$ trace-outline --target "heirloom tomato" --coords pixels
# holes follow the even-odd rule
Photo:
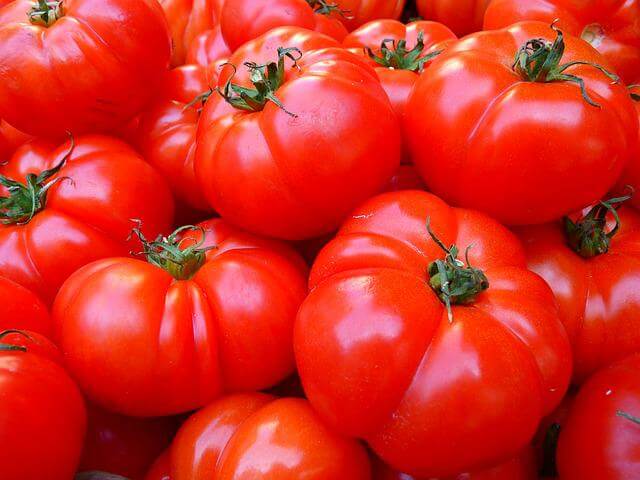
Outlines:
[[[150,469],[145,476],[144,480],[171,480],[170,473],[170,450],[165,450],[156,460],[153,464]]]
[[[32,292],[26,288],[6,278],[0,276],[0,331],[11,329],[29,330],[47,336],[51,335],[51,323],[48,311],[44,303]]]
[[[21,132],[10,125],[5,120],[0,120],[0,163],[7,161],[16,149],[30,139],[30,136]]]
[[[433,20],[444,23],[454,31],[457,35],[462,36],[481,30],[482,28],[485,11],[490,0],[416,0],[418,11],[421,17],[427,20]]]
[[[90,399],[108,410],[134,416],[157,416],[186,412],[202,406],[227,391],[260,390],[274,385],[294,371],[292,344],[293,324],[297,310],[306,292],[306,265],[291,247],[275,241],[258,238],[228,226],[220,220],[212,220],[197,227],[183,227],[167,237],[148,242],[140,235],[147,261],[127,258],[111,258],[95,262],[79,270],[67,280],[56,299],[52,313],[56,340],[65,356],[66,364]]]
[[[276,29],[246,44],[229,59],[230,63],[239,66],[249,61],[234,74],[235,68],[228,64],[221,72],[219,82],[220,95],[213,95],[207,100],[198,128],[196,158],[196,174],[209,203],[228,221],[253,232],[289,240],[311,238],[333,231],[355,206],[384,187],[399,165],[401,140],[399,122],[373,69],[365,59],[340,48],[330,48],[309,52],[314,49],[338,45],[332,38],[304,29],[286,27]]]
[[[186,63],[191,65],[195,64],[208,68],[217,62],[227,58],[231,55],[229,48],[226,44],[223,37],[219,25],[215,28],[205,31],[194,39],[187,53]]]
[[[20,147],[6,165],[0,166],[0,181],[4,191],[0,191],[0,269],[3,276],[29,289],[50,305],[60,286],[70,274],[82,266],[100,258],[128,254],[133,244],[126,241],[133,225],[131,219],[141,219],[146,235],[155,235],[168,229],[172,222],[173,202],[169,188],[160,175],[124,142],[106,136],[88,135],[69,140],[58,148],[41,140],[34,141]]]
[[[379,195],[360,206],[316,258],[309,280],[311,291],[299,311],[293,338],[298,370],[307,398],[325,421],[338,431],[365,439],[376,453],[393,468],[421,478],[444,477],[487,468],[516,456],[530,442],[542,417],[558,405],[569,383],[571,364],[570,346],[558,315],[551,290],[540,277],[526,269],[524,250],[514,234],[482,213],[451,207],[429,192],[403,191]],[[460,412],[466,412],[462,422]]]
[[[70,132],[74,134],[102,132],[114,130],[138,113],[154,95],[159,81],[169,64],[171,47],[168,27],[161,8],[155,0],[17,0],[0,9],[0,116],[22,132],[45,137],[59,138]]]
[[[365,449],[354,440],[342,437],[326,427],[313,411],[306,400],[290,398],[279,399],[259,393],[248,393],[225,397],[213,403],[191,416],[180,429],[171,447],[170,460],[172,480],[246,479],[257,480],[287,480],[294,479],[317,480],[371,480],[370,464]]]
[[[616,81],[605,59],[585,42],[572,36],[565,36],[556,27],[537,22],[522,22],[506,29],[469,35],[448,48],[416,83],[405,112],[405,127],[413,160],[430,190],[455,205],[481,210],[508,224],[536,224],[555,220],[600,198],[613,186],[636,148],[638,137],[638,117],[625,87]]]
[[[364,24],[373,20],[389,18],[392,19],[399,19],[405,6],[406,0],[337,0],[332,2],[326,1],[326,3],[336,3],[345,13],[345,17],[343,20],[350,31]],[[316,3],[321,3],[317,0]]]
[[[602,54],[624,80],[630,83],[640,81],[640,0],[491,0],[484,18],[484,28],[488,30],[506,27],[514,23],[525,20],[536,20],[550,23],[557,19],[559,27],[571,34],[577,36],[588,42]]]

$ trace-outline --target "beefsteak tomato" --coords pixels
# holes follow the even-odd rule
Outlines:
[[[299,311],[293,340],[299,374],[308,399],[324,420],[338,431],[365,439],[376,453],[395,469],[419,477],[445,477],[489,467],[516,456],[530,442],[542,417],[558,405],[569,383],[571,367],[570,345],[559,318],[551,290],[540,277],[526,269],[524,249],[513,233],[485,215],[475,211],[453,208],[428,192],[406,191],[378,195],[357,209],[331,242],[320,252],[311,271],[310,292]],[[465,261],[456,258],[458,251],[466,251]]]
[[[433,20],[443,23],[453,30],[458,36],[462,36],[482,30],[484,14],[490,0],[416,0],[419,15],[426,20]]]
[[[382,19],[399,19],[405,6],[406,0],[338,0],[334,2],[325,2],[328,3],[337,3],[340,8],[345,12],[344,22],[349,30],[353,30],[364,24],[373,20]]]
[[[51,332],[51,323],[48,311],[45,305],[34,293],[20,285],[6,278],[0,276],[0,331],[11,329],[27,330],[39,333],[45,336],[50,336]]]
[[[10,125],[5,120],[0,120],[0,162],[6,162],[16,149],[30,139],[30,136],[21,132]]]
[[[165,450],[156,460],[153,464],[145,477],[145,480],[171,480],[170,473],[170,450]]]
[[[636,150],[630,161],[628,163],[626,169],[618,183],[617,192],[623,192],[629,185],[633,188],[635,192],[640,192],[640,142],[639,142]],[[635,106],[637,115],[640,123],[640,85],[634,85],[629,87],[630,94]],[[640,195],[633,195],[629,202],[633,206],[640,211]]]
[[[196,37],[191,44],[186,57],[186,63],[191,65],[195,64],[208,68],[217,62],[226,59],[232,54],[222,35],[220,27],[218,26],[206,31]]]

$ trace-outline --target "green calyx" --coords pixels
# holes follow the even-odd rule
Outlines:
[[[314,13],[320,14],[324,15],[329,16],[335,13],[344,18],[351,18],[349,15],[350,11],[341,9],[339,5],[335,3],[324,0],[306,0],[307,4],[313,9]]]
[[[407,70],[419,73],[423,71],[425,64],[443,52],[441,50],[432,52],[426,55],[421,57],[424,50],[424,37],[423,32],[419,32],[416,44],[412,49],[408,50],[406,46],[406,40],[404,39],[397,41],[393,39],[385,39],[381,44],[379,56],[369,47],[365,48],[367,55],[378,64],[384,67],[402,70]]]
[[[616,413],[616,415],[632,422],[638,425],[640,425],[640,418],[632,415],[626,412],[618,410]]]
[[[138,253],[145,256],[148,262],[166,271],[177,280],[187,280],[193,277],[206,260],[206,252],[218,247],[203,247],[205,235],[201,227],[189,225],[179,228],[166,237],[160,235],[153,241],[148,241],[140,229],[142,221],[136,220],[137,226],[132,230],[132,234],[137,236],[143,247],[143,251]],[[199,231],[201,234],[199,240],[182,234],[188,231]],[[184,243],[192,243],[184,248]]]
[[[465,251],[465,258],[466,264],[457,258],[459,251],[457,246],[446,247],[430,228],[430,220],[427,219],[427,231],[433,240],[446,254],[444,259],[434,261],[430,263],[427,270],[429,277],[429,284],[439,298],[446,305],[449,321],[453,322],[452,305],[468,305],[474,302],[478,295],[489,288],[489,282],[482,270],[472,267],[469,261],[468,254],[470,247]]]
[[[233,76],[235,75],[236,67],[230,63],[234,70],[234,74],[229,77],[223,88],[217,90],[225,100],[234,107],[244,111],[255,112],[262,111],[269,100],[290,116],[297,117],[294,113],[288,111],[276,96],[276,90],[284,83],[285,73],[285,58],[292,59],[295,67],[299,68],[297,62],[302,56],[302,52],[296,48],[286,48],[278,47],[278,61],[260,65],[250,61],[243,64],[250,70],[250,79],[254,88],[248,88],[232,83]]]
[[[601,71],[615,83],[619,82],[619,77],[598,64],[581,61],[575,61],[561,64],[565,46],[563,32],[556,27],[555,22],[550,26],[558,35],[553,43],[543,38],[528,40],[517,52],[513,66],[514,70],[527,81],[536,82],[544,82],[564,81],[576,83],[580,88],[584,100],[592,106],[600,108],[599,104],[592,100],[588,93],[583,79],[577,76],[565,73],[568,68],[577,65],[588,65]]]
[[[27,14],[30,22],[35,25],[40,25],[46,27],[53,25],[58,19],[64,16],[64,11],[63,0],[35,0],[30,10]]]
[[[611,240],[619,230],[620,224],[620,220],[617,210],[621,204],[630,199],[633,195],[626,195],[626,196],[615,198],[600,202],[589,210],[586,215],[583,216],[575,222],[568,217],[564,217],[564,225],[565,233],[569,246],[577,253],[584,258],[591,258],[608,252]],[[614,217],[615,225],[613,229],[607,232],[607,214],[610,214]]]
[[[630,85],[628,86],[629,92],[630,97],[635,101],[640,102],[640,84],[633,84],[635,85]],[[639,90],[637,94],[635,90]]]
[[[58,182],[71,179],[67,177],[50,178],[58,173],[65,164],[75,148],[74,141],[72,137],[70,150],[56,166],[37,175],[32,173],[27,174],[24,184],[0,175],[0,184],[8,189],[8,196],[0,196],[0,221],[4,224],[11,224],[22,225],[27,223],[40,211],[45,207],[48,191]]]
[[[10,334],[17,334],[21,335],[30,340],[31,338],[30,336],[19,330],[10,329],[12,330],[5,330],[0,333],[0,351],[17,351],[26,352],[27,348],[23,346],[2,343],[2,339],[6,336]]]

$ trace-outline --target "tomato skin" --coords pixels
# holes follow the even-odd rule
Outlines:
[[[413,165],[401,165],[396,172],[396,174],[392,177],[384,191],[415,190],[426,190],[426,186]]]
[[[171,226],[173,214],[173,201],[168,187],[158,173],[151,167],[129,146],[120,140],[98,135],[87,135],[75,139],[75,147],[66,164],[52,179],[66,177],[71,179],[59,182],[49,190],[45,207],[24,225],[0,225],[0,270],[3,276],[34,292],[46,305],[50,306],[60,286],[75,270],[97,259],[118,255],[126,256],[136,243],[126,241],[133,226],[131,219],[138,218],[143,222],[142,228],[148,236],[153,237]],[[57,165],[71,149],[70,140],[57,148],[43,141],[36,140],[19,148],[7,165],[0,166],[0,174],[22,182],[28,172],[37,173]]]
[[[294,346],[299,374],[309,401],[329,425],[343,433],[364,438],[378,455],[397,469],[419,477],[444,477],[488,467],[514,456],[530,441],[541,418],[559,403],[569,383],[571,364],[569,343],[558,317],[550,289],[541,278],[525,269],[524,250],[514,234],[479,212],[452,208],[433,195],[418,190],[380,194],[359,207],[317,258],[310,276],[311,292],[299,310],[294,335]],[[456,243],[462,253],[469,244],[470,264],[485,271],[491,287],[478,296],[472,307],[453,306],[453,323],[448,322],[446,310],[427,283],[426,270],[429,262],[444,256],[426,233],[425,221],[427,217],[446,246]],[[458,422],[456,411],[473,412],[473,422]],[[418,454],[428,448],[430,456]]]
[[[398,120],[373,70],[364,59],[342,49],[330,48],[306,54],[298,63],[300,70],[288,69],[285,84],[275,93],[285,107],[299,116],[293,118],[270,101],[261,112],[244,112],[233,108],[220,97],[210,97],[203,111],[197,136],[196,173],[206,197],[214,209],[229,222],[256,233],[289,240],[312,238],[335,230],[344,217],[360,202],[383,188],[400,164],[400,130]],[[298,46],[304,52],[334,43],[327,37],[302,29],[288,27],[272,30],[266,35],[246,44],[231,57],[230,62],[239,66],[246,60],[259,62],[272,61],[278,45]],[[219,86],[228,78],[230,66],[221,72]],[[236,78],[242,85],[246,80],[246,72],[239,70]]]
[[[637,26],[640,15],[640,1],[634,0],[492,0],[487,9],[484,21],[484,30],[502,28],[522,20],[536,20],[550,23],[557,19],[561,28],[574,35],[580,36],[587,41],[602,54],[627,84],[635,83],[640,80],[640,31]]]
[[[46,336],[51,335],[51,322],[47,308],[41,300],[32,292],[18,284],[6,278],[0,276],[0,331],[8,329],[14,329],[34,331]]]
[[[640,430],[638,425],[630,420],[616,414],[621,411],[636,417],[640,409],[640,383],[637,378],[640,367],[640,355],[635,354],[598,372],[585,383],[576,397],[560,435],[557,456],[559,475],[563,480],[619,480],[637,478],[640,474]]]
[[[203,480],[213,478],[220,480],[242,479],[263,480],[281,480],[297,478],[312,480],[337,480],[345,478],[356,480],[370,480],[371,476],[369,461],[364,449],[355,441],[337,435],[322,424],[305,400],[290,398],[275,399],[270,396],[258,393],[248,393],[225,397],[197,412],[184,423],[175,438],[171,448],[171,480]]]
[[[619,181],[616,191],[623,192],[626,190],[628,185],[632,186],[636,192],[640,190],[640,141],[634,154],[628,163],[625,171]],[[640,210],[640,197],[637,195],[633,195],[629,202],[631,205]],[[640,100],[635,100],[634,103],[639,121],[640,125]],[[635,86],[630,88],[630,91],[636,95],[640,95],[640,86]]]
[[[354,30],[364,24],[373,20],[382,19],[399,19],[405,6],[406,0],[340,0],[339,5],[342,9],[348,13],[348,17],[342,20],[350,31]]]
[[[65,356],[66,363],[88,397],[104,408],[127,415],[146,417],[182,413],[204,405],[226,391],[258,390],[270,387],[291,374],[295,369],[291,341],[295,313],[306,292],[306,268],[303,261],[290,247],[241,232],[216,219],[201,225],[206,233],[206,245],[219,247],[207,252],[207,261],[190,280],[176,280],[164,270],[142,260],[113,258],[95,262],[77,271],[61,288],[52,311],[56,339]],[[109,310],[105,312],[102,305],[109,304]],[[136,362],[130,361],[134,351]]]
[[[16,129],[3,120],[0,120],[0,161],[7,161],[9,158],[18,147],[23,144],[31,138],[30,136]]]
[[[554,39],[555,35],[548,25],[537,22],[522,22],[507,29],[471,35],[453,45],[429,67],[429,75],[423,75],[416,83],[406,109],[405,124],[413,159],[429,189],[452,204],[480,210],[509,225],[537,224],[552,221],[598,200],[614,185],[637,144],[638,118],[624,85],[612,83],[608,77],[594,67],[578,66],[566,71],[584,79],[588,93],[602,103],[602,109],[588,105],[576,84],[563,82],[541,83],[526,82],[511,68],[516,51],[530,38]],[[582,40],[565,35],[566,48],[562,63],[578,60],[588,61],[609,67],[604,58]],[[589,138],[590,142],[567,142],[566,138]],[[479,88],[468,88],[471,83]]]
[[[228,58],[232,54],[222,35],[220,27],[217,26],[200,34],[194,39],[187,53],[186,60],[186,64],[196,64],[204,67],[208,67],[218,61]],[[218,73],[216,68],[215,73]]]
[[[40,355],[42,347],[30,348],[31,343],[21,336],[17,343],[5,336],[3,343],[27,345],[27,351],[0,351],[0,445],[0,462],[3,480],[68,480],[73,478],[80,456],[86,425],[86,413],[83,399],[77,387],[59,364],[53,361],[50,353]],[[52,344],[48,343],[47,349],[55,350]],[[47,342],[42,336],[36,342]]]
[[[169,65],[170,41],[167,24],[160,7],[155,0],[66,0],[63,5],[65,15],[48,28],[30,24],[27,15],[34,3],[29,0],[17,0],[0,10],[0,81],[0,116],[21,131],[42,137],[63,138],[68,130],[74,134],[105,132],[115,129],[139,112],[155,93],[160,78]]]
[[[144,480],[171,480],[170,473],[170,450],[166,449],[157,459],[153,464],[150,469],[147,473]]]
[[[483,19],[487,6],[491,0],[416,0],[419,15],[426,20],[433,20],[443,23],[453,30],[455,34],[461,37],[468,34],[482,30]]]

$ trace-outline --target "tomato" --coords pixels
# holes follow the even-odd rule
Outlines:
[[[640,17],[640,0],[491,0],[484,19],[484,29],[493,29],[505,27],[522,20],[537,20],[550,23],[559,18],[559,25],[568,32],[587,41],[603,55],[625,82],[631,83],[640,81],[640,31],[638,24]]]
[[[171,480],[170,475],[170,452],[171,451],[167,450],[161,454],[153,464],[145,477],[145,480]]]
[[[340,0],[332,3],[337,3],[342,10],[346,12],[346,18],[343,19],[349,30],[353,30],[364,24],[373,20],[382,19],[399,19],[405,6],[406,0]]]
[[[42,346],[37,343],[47,341],[39,336],[32,351],[31,334],[27,332],[9,337],[6,333],[0,334],[0,397],[0,462],[3,480],[68,480],[73,478],[80,456],[86,425],[86,412],[82,397],[77,387],[61,366],[53,360],[49,353],[42,354]],[[56,349],[49,342],[46,347],[48,351]]]
[[[51,331],[51,324],[49,314],[47,309],[43,302],[32,292],[18,284],[10,280],[0,276],[0,331],[8,329],[16,329],[34,331],[49,337]]]
[[[187,53],[186,60],[186,64],[196,64],[204,67],[208,67],[218,61],[228,58],[231,53],[222,35],[220,27],[218,26],[206,31],[196,37],[193,41]]]
[[[354,441],[336,434],[323,425],[305,400],[290,398],[275,399],[267,395],[256,393],[249,393],[225,397],[194,414],[181,427],[171,447],[171,480],[202,480],[214,478],[219,480],[247,478],[254,480],[285,480],[293,479],[318,480],[369,480],[371,476],[369,461],[364,448]]]
[[[90,399],[108,410],[132,416],[161,416],[189,411],[206,404],[224,392],[264,389],[276,384],[293,372],[292,331],[296,312],[306,292],[306,265],[290,246],[252,236],[228,226],[220,220],[212,220],[197,227],[187,227],[180,230],[186,237],[182,239],[175,233],[166,238],[142,243],[148,261],[125,258],[112,258],[95,262],[77,271],[62,287],[52,311],[56,339],[65,356],[66,364]]]
[[[443,23],[453,30],[458,36],[462,36],[482,30],[483,17],[490,0],[416,0],[418,11],[421,17],[427,20],[433,20]]]
[[[259,84],[268,80],[272,92],[245,105],[237,93],[240,84],[251,88],[245,67],[232,79],[233,69],[228,65],[221,73],[219,84],[223,95],[210,96],[205,106],[197,133],[196,173],[204,193],[212,207],[231,223],[260,234],[291,240],[316,237],[335,230],[344,217],[362,201],[381,190],[400,164],[400,130],[397,118],[373,70],[363,58],[341,49],[334,48],[308,53],[293,67],[287,55],[299,55],[293,50],[278,50],[280,46],[297,47],[303,52],[336,44],[331,38],[303,29],[286,27],[274,30],[240,48],[230,59],[231,64],[241,65],[246,61],[256,62],[252,74],[270,78],[255,81]],[[273,73],[268,75],[265,63],[269,63]]]
[[[164,181],[133,149],[123,142],[109,137],[94,135],[88,135],[67,142],[57,148],[43,141],[35,141],[19,148],[8,164],[0,167],[0,174],[15,185],[13,193],[2,198],[0,213],[3,223],[0,227],[0,271],[3,276],[31,290],[41,298],[46,305],[50,305],[59,288],[69,275],[82,266],[100,258],[128,254],[134,243],[126,241],[133,226],[132,219],[141,219],[146,234],[153,235],[168,229],[172,222],[173,204],[170,192]],[[32,198],[27,185],[30,181],[37,194]]]
[[[551,221],[598,200],[613,186],[637,144],[638,118],[624,85],[613,83],[609,75],[600,70],[610,68],[603,57],[584,42],[539,22],[522,22],[507,29],[471,35],[453,45],[432,64],[427,75],[420,76],[409,99],[405,115],[405,125],[413,159],[430,190],[453,204],[483,211],[508,224],[535,224]],[[536,74],[535,62],[547,61],[545,68]],[[562,70],[573,61],[589,61],[590,65],[574,65]],[[582,80],[585,85],[584,93],[579,86]],[[571,137],[580,141],[567,141]]]
[[[628,163],[626,169],[618,183],[616,190],[623,193],[629,184],[636,192],[640,192],[640,142],[632,158]],[[630,93],[635,105],[637,115],[640,123],[640,84],[629,88]],[[637,209],[640,209],[640,195],[635,195],[630,199],[629,203]]]
[[[444,25],[435,22],[423,21],[413,22],[407,25],[395,20],[385,19],[367,23],[349,34],[342,43],[345,47],[369,56],[376,69],[380,82],[388,96],[396,114],[402,119],[409,95],[420,73],[430,64],[431,60],[456,40],[456,36]],[[403,163],[411,163],[408,152],[403,152]],[[403,131],[403,146],[407,145],[406,135]]]
[[[169,64],[171,44],[167,25],[160,7],[155,0],[67,0],[63,1],[29,0],[17,0],[0,9],[0,116],[16,128],[26,133],[45,137],[60,138],[70,131],[74,134],[103,132],[115,129],[139,112],[155,93],[159,80]]]
[[[247,42],[256,38],[276,27],[291,26],[313,30],[331,37],[340,42],[348,33],[340,18],[340,8],[328,2],[313,0],[235,0],[226,2],[222,10],[221,21],[221,31],[227,44],[233,52]]]
[[[489,217],[475,211],[452,208],[429,192],[403,191],[377,195],[357,209],[316,259],[309,281],[311,292],[300,308],[294,333],[294,347],[298,369],[307,397],[323,419],[340,432],[365,439],[377,454],[396,469],[418,477],[445,477],[494,465],[517,455],[532,439],[540,419],[559,403],[569,383],[571,364],[570,347],[555,306],[551,290],[540,277],[526,269],[523,247],[514,235]],[[454,259],[458,252],[468,252],[465,261]],[[464,411],[469,418],[461,423],[459,413]]]
[[[596,370],[630,354],[640,350],[640,298],[636,284],[640,281],[640,215],[632,209],[622,207],[619,213],[619,230],[614,230],[616,222],[612,214],[621,202],[604,202],[580,214],[572,216],[572,220],[521,228],[519,233],[525,245],[529,268],[541,275],[548,283],[554,292],[559,308],[560,316],[572,343],[574,358],[574,380],[579,383]]]
[[[413,190],[425,190],[426,188],[421,178],[413,165],[401,165],[389,182],[384,191]]]
[[[0,120],[0,162],[3,162],[7,160],[19,146],[23,144],[30,139],[30,136],[21,132],[2,120]]]
[[[156,459],[160,453],[168,447],[178,427],[177,421],[171,417],[165,417],[149,419],[139,419],[123,416],[109,412],[91,405],[88,410],[88,425],[79,471],[103,471],[123,476],[130,480],[142,480],[150,466]]]
[[[598,372],[582,387],[573,404],[559,438],[557,460],[560,477],[564,480],[624,480],[640,477],[640,420],[637,416],[640,412],[640,355],[636,354]]]

